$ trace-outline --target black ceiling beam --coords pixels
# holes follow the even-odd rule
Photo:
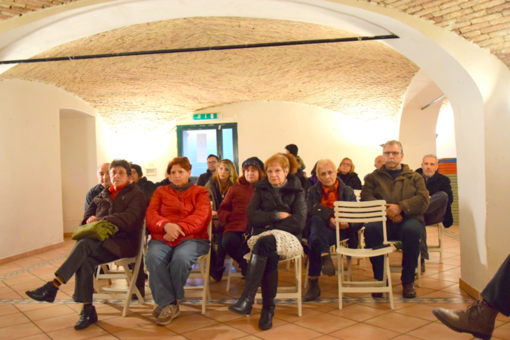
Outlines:
[[[325,39],[279,42],[248,44],[201,47],[190,48],[170,49],[143,51],[127,52],[103,54],[87,55],[44,58],[30,59],[12,60],[0,61],[0,65],[12,64],[35,63],[61,61],[86,60],[89,59],[96,59],[118,57],[123,57],[144,55],[163,54],[186,53],[194,52],[217,51],[258,48],[287,46],[306,45],[348,42],[365,41],[377,40],[396,39],[400,38],[396,35],[392,34],[391,35],[371,36],[353,37],[330,39]]]

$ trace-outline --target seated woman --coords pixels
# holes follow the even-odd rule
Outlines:
[[[337,170],[338,175],[345,185],[349,186],[353,189],[358,190],[362,190],[362,185],[357,173],[354,172],[355,167],[351,159],[346,157],[341,162]]]
[[[79,320],[74,327],[77,330],[85,329],[98,320],[95,308],[92,304],[94,289],[93,284],[95,267],[100,264],[111,262],[120,258],[135,257],[139,249],[141,239],[144,218],[147,205],[144,194],[135,185],[128,182],[131,171],[129,163],[124,160],[113,160],[110,164],[109,171],[112,185],[104,189],[90,204],[84,216],[82,224],[105,220],[118,227],[118,232],[103,241],[91,239],[83,239],[79,240],[66,260],[55,273],[54,280],[35,290],[25,292],[28,296],[37,301],[53,302],[60,286],[66,283],[76,274],[75,287],[73,298],[74,302],[82,302],[84,306]]]
[[[306,209],[305,196],[298,178],[288,173],[298,167],[294,157],[282,154],[275,154],[266,161],[265,166],[267,177],[257,183],[254,195],[248,207],[248,217],[249,227],[253,228],[252,236],[248,241],[248,245],[252,251],[251,259],[248,266],[245,288],[240,299],[228,309],[241,315],[250,315],[258,287],[261,286],[262,290],[263,306],[259,323],[259,327],[264,330],[271,328],[275,305],[274,300],[277,292],[278,280],[278,258],[288,258],[302,254],[301,235],[306,219]]]
[[[243,175],[239,179],[239,183],[232,186],[218,209],[218,216],[220,221],[225,227],[224,233],[222,239],[222,246],[226,253],[239,264],[243,276],[246,276],[247,262],[243,257],[242,249],[239,248],[243,242],[248,222],[247,215],[247,209],[255,190],[255,183],[265,177],[263,162],[256,157],[251,157],[242,163]]]
[[[211,206],[207,190],[190,182],[191,170],[191,165],[187,157],[176,157],[168,164],[167,171],[171,184],[157,189],[151,199],[146,216],[146,224],[151,233],[152,238],[148,245],[146,263],[149,273],[149,284],[156,306],[152,314],[158,325],[167,325],[180,314],[178,300],[184,299],[184,286],[191,270],[192,264],[196,263],[199,257],[207,254],[210,246],[207,228],[211,220]]]
[[[317,175],[319,182],[310,188],[307,197],[307,202],[308,220],[304,231],[304,235],[308,240],[309,272],[309,287],[303,298],[304,302],[316,300],[320,295],[320,290],[318,280],[321,273],[330,276],[335,276],[335,268],[330,253],[330,246],[336,245],[336,225],[334,219],[334,201],[356,201],[356,197],[352,188],[344,184],[335,171],[335,165],[330,159],[322,159],[317,164]],[[357,247],[357,232],[361,228],[361,224],[340,223],[340,238],[343,239],[349,238],[349,245],[352,249]]]
[[[222,244],[223,226],[218,219],[218,215],[217,211],[232,185],[237,184],[238,180],[238,177],[235,165],[230,160],[226,159],[220,162],[217,169],[210,178],[205,187],[209,192],[210,199],[212,203],[213,229],[213,245],[217,243],[217,248],[216,252],[212,247],[210,275],[213,279],[219,282],[222,278],[223,273],[225,269],[224,264],[226,253]]]

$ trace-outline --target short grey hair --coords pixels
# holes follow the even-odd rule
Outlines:
[[[423,157],[422,162],[423,162],[425,158],[435,158],[437,164],[438,160],[438,159],[436,155],[432,154],[427,154]]]
[[[317,162],[316,173],[317,177],[319,174],[321,166],[322,167],[329,164],[330,165],[331,165],[335,172],[336,170],[336,166],[334,162],[332,160],[328,159],[322,159]]]
[[[400,149],[400,153],[403,154],[403,147],[401,143],[399,141],[395,140],[389,140],[391,141],[387,141],[383,146],[383,152],[385,148],[385,147],[389,145],[393,145],[395,144],[399,145]]]

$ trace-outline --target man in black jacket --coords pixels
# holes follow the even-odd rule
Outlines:
[[[86,196],[85,209],[86,212],[88,208],[93,199],[97,196],[103,191],[105,187],[108,187],[112,185],[110,179],[109,173],[109,169],[110,163],[104,163],[98,167],[97,171],[97,175],[99,182],[99,184],[90,189]]]
[[[205,186],[209,179],[216,170],[217,167],[219,162],[219,158],[215,155],[212,154],[208,156],[207,161],[208,170],[204,173],[200,175],[198,179],[196,184],[201,186]]]
[[[449,177],[437,173],[438,165],[437,157],[432,154],[428,154],[423,157],[421,166],[423,167],[415,171],[422,175],[425,179],[427,190],[429,191],[430,201],[429,206],[424,215],[425,223],[427,225],[432,225],[441,222],[445,228],[449,228],[453,223],[453,219],[451,209],[451,205],[453,202],[453,194]],[[429,259],[426,228],[424,227],[422,232],[421,245],[421,269],[423,273],[425,270],[425,259]]]

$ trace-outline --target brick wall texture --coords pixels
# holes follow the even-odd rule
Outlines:
[[[510,0],[356,0],[358,1],[371,3],[375,5],[387,7],[410,15],[428,20],[435,24],[459,35],[483,48],[487,49],[510,67]],[[0,0],[0,20],[9,19],[30,12],[79,0]]]
[[[149,132],[172,119],[200,109],[244,101],[265,100],[298,102],[330,109],[351,117],[367,121],[380,120],[397,123],[404,92],[418,68],[406,58],[383,44],[373,41],[254,49],[158,55],[28,64],[20,64],[0,75],[0,80],[14,78],[40,81],[58,86],[84,99],[96,109],[114,131],[133,132]],[[352,36],[352,33],[321,25],[275,20],[228,17],[230,18],[191,18],[161,21],[124,27],[71,42],[47,51],[35,57],[66,56],[134,51],[265,42],[298,40]]]

